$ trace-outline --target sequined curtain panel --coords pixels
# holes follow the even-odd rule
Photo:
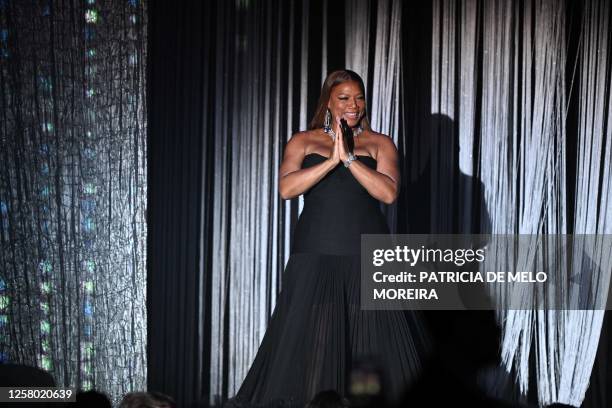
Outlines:
[[[144,98],[145,82],[145,4],[140,0],[27,1],[0,0],[0,347],[2,360],[38,366],[50,371],[58,384],[86,389],[94,388],[110,394],[115,401],[127,391],[144,388],[146,374],[145,253],[146,152]]]

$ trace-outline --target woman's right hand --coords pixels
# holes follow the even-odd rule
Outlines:
[[[335,127],[334,131],[336,135],[333,144],[331,156],[329,159],[331,163],[335,165],[339,163],[342,159],[341,158],[341,147],[343,144],[343,139],[341,127],[338,122]]]

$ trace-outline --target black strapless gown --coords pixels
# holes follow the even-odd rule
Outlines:
[[[365,357],[377,362],[383,371],[387,394],[395,400],[420,370],[423,346],[421,323],[414,314],[397,311],[360,311],[360,235],[367,233],[389,233],[388,227],[378,202],[364,189],[341,163],[304,195],[304,207],[296,227],[293,248],[283,276],[283,287],[269,325],[254,361],[237,395],[231,402],[235,406],[298,406],[308,401],[319,391],[333,389],[344,395],[348,394],[349,376],[356,360]],[[322,162],[327,158],[317,154],[309,154],[304,159],[302,168],[310,167]],[[371,168],[376,169],[376,160],[368,156],[358,156],[360,161]]]

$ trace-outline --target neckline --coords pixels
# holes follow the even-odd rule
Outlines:
[[[329,157],[323,155],[315,152],[313,152],[304,156],[304,159],[309,156],[314,155],[320,156],[321,157],[325,159],[329,159]],[[355,155],[356,157],[360,157],[372,159],[372,160],[377,161],[377,160],[372,157],[373,156],[365,155]]]
[[[363,127],[360,125],[353,129],[353,137],[356,137],[363,132]],[[327,131],[325,127],[323,129],[325,133],[331,136],[332,140],[335,140],[336,135],[334,131],[330,128],[326,128],[328,129]],[[361,155],[361,156],[366,157],[365,155]],[[371,156],[366,156],[369,157]]]

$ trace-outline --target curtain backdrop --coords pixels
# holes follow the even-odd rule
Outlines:
[[[49,371],[59,386],[102,390],[116,402],[125,392],[144,388],[146,378],[145,247],[146,241],[145,206],[146,194],[145,81],[146,11],[142,1],[19,1],[1,0],[0,8],[0,360],[37,366]]]
[[[331,70],[346,67],[360,73],[366,82],[368,110],[374,129],[386,133],[396,142],[401,156],[402,190],[396,204],[384,209],[393,232],[608,233],[610,226],[610,151],[612,144],[610,90],[610,6],[604,1],[434,1],[416,5],[394,0],[303,1],[245,1],[151,5],[149,28],[149,270],[149,386],[173,394],[181,401],[225,399],[236,392],[254,357],[283,284],[282,270],[290,252],[292,230],[302,205],[299,199],[281,202],[277,189],[277,173],[285,144],[293,133],[305,129],[314,109],[323,78]],[[585,405],[604,406],[609,373],[596,364],[608,358],[600,342],[603,312],[552,314],[519,312],[500,316],[503,327],[502,368],[493,376],[517,385],[515,395],[490,383],[490,392],[509,398],[580,405],[590,381],[593,385]],[[556,336],[547,335],[554,326]]]
[[[610,110],[610,7],[608,2],[587,1],[579,4],[575,2],[535,1],[514,2],[438,1],[433,6],[434,27],[443,27],[439,32],[433,31],[433,66],[439,68],[432,71],[432,112],[445,114],[455,122],[446,137],[457,137],[459,141],[458,171],[482,182],[491,232],[528,234],[609,233],[612,214],[610,199],[610,145],[612,135]],[[604,313],[579,311],[553,313],[517,311],[500,314],[499,321],[503,323],[502,354],[503,364],[508,372],[515,371],[520,393],[525,394],[536,384],[539,404],[563,403],[579,407],[585,397],[597,350]],[[440,178],[437,187],[446,192],[453,187]],[[477,203],[461,199],[457,205],[473,206]],[[610,286],[608,276],[598,284],[603,288]],[[473,198],[473,184],[463,191]],[[460,219],[467,213],[459,208]]]

